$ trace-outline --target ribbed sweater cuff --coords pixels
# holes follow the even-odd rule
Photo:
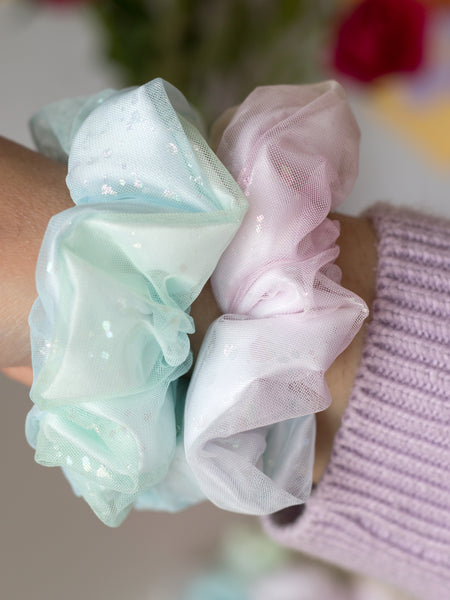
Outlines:
[[[450,598],[450,224],[410,212],[379,206],[369,212],[378,236],[378,259],[376,293],[361,362],[344,418],[335,440],[332,458],[322,479],[298,518],[283,526],[270,517],[265,520],[265,529],[279,542],[343,567],[383,579],[425,600]]]

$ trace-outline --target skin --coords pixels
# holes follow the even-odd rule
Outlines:
[[[65,183],[66,167],[0,136],[0,175],[2,183],[2,193],[0,197],[0,346],[0,369],[9,376],[29,386],[32,381],[29,341],[28,314],[37,295],[35,287],[35,267],[41,242],[49,220],[55,214],[73,206]],[[340,425],[360,359],[367,321],[351,344],[338,358],[327,372],[326,377],[333,400],[331,407],[317,416],[317,431],[314,482],[319,481],[331,455],[334,436]],[[341,251],[337,261],[343,272],[342,284],[362,297],[370,307],[373,300],[376,264],[376,236],[368,220],[337,215],[331,215],[340,221],[341,227],[340,247]],[[190,338],[195,357],[209,324],[220,314],[209,281],[192,307],[191,313],[196,324],[196,332]],[[234,113],[231,108],[216,123],[212,132],[212,147],[216,145],[224,128]]]
[[[31,380],[30,369],[31,362],[27,316],[37,295],[35,285],[35,268],[40,245],[50,218],[55,214],[74,205],[65,184],[66,167],[15,143],[0,137],[0,176],[2,183],[2,193],[0,197],[0,290],[0,368],[9,368],[7,373],[30,385]]]

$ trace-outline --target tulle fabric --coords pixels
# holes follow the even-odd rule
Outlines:
[[[324,377],[325,371],[352,340],[368,313],[365,303],[357,296],[340,285],[341,272],[333,263],[337,255],[338,223],[327,218],[328,213],[342,202],[350,192],[357,174],[359,131],[348,105],[343,89],[335,81],[315,85],[257,88],[238,109],[223,135],[217,154],[239,184],[249,202],[249,209],[238,232],[220,260],[211,279],[215,296],[224,315],[213,323],[206,336],[196,365],[187,396],[185,442],[187,460],[203,492],[218,506],[232,511],[262,515],[305,502],[311,491],[315,429],[314,413],[328,408],[330,396]]]
[[[69,101],[45,109],[32,123],[41,151],[68,162],[67,184],[76,206],[54,217],[48,226],[37,265],[37,285],[39,296],[30,315],[34,383],[30,394],[35,405],[27,418],[27,439],[36,450],[36,461],[47,466],[61,466],[77,494],[82,495],[102,521],[115,527],[124,519],[132,507],[177,510],[205,498],[186,463],[183,441],[183,416],[186,386],[182,378],[193,364],[188,335],[195,330],[189,310],[242,221],[247,205],[243,193],[198,132],[196,117],[179,91],[160,79],[141,87],[120,92],[109,90],[90,99]]]
[[[141,87],[120,92],[109,90],[88,99],[77,99],[49,107],[33,120],[34,135],[42,152],[68,162],[68,187],[77,206],[52,218],[43,244],[36,273],[39,296],[30,316],[34,377],[31,395],[35,405],[27,420],[27,436],[41,464],[62,467],[77,494],[82,495],[105,524],[118,525],[132,508],[178,510],[205,498],[230,511],[262,515],[304,502],[310,493],[314,453],[315,413],[329,406],[330,397],[323,373],[354,336],[368,312],[363,300],[340,286],[340,271],[336,266],[338,225],[326,216],[346,198],[357,174],[359,132],[341,88],[332,82],[310,86],[280,86],[256,89],[240,107],[225,131],[216,158],[198,131],[198,119],[179,91],[160,79]],[[215,268],[211,283],[223,316],[211,326],[204,341],[190,383],[185,376],[192,362],[187,335],[195,330],[188,309]]]

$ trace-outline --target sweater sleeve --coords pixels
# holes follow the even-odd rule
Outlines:
[[[271,536],[281,543],[345,568],[382,579],[424,600],[450,599],[450,223],[407,211],[378,206],[369,213],[378,235],[378,260],[376,293],[362,357],[342,425],[335,439],[332,457],[325,473],[306,505],[275,514],[265,519],[265,527]]]

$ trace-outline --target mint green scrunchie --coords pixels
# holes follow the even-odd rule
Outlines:
[[[31,396],[35,405],[27,417],[27,440],[36,450],[36,461],[47,466],[61,466],[76,492],[83,496],[103,523],[117,527],[133,507],[178,510],[204,498],[185,461],[182,437],[185,385],[182,378],[193,364],[187,336],[195,330],[189,310],[241,223],[247,206],[243,193],[198,132],[197,119],[180,92],[159,78],[141,87],[118,92],[108,90],[89,99],[69,100],[46,108],[33,119],[32,128],[40,150],[61,161],[68,157],[68,187],[76,206],[51,219],[42,245],[37,268],[38,297],[30,315],[34,379]]]

